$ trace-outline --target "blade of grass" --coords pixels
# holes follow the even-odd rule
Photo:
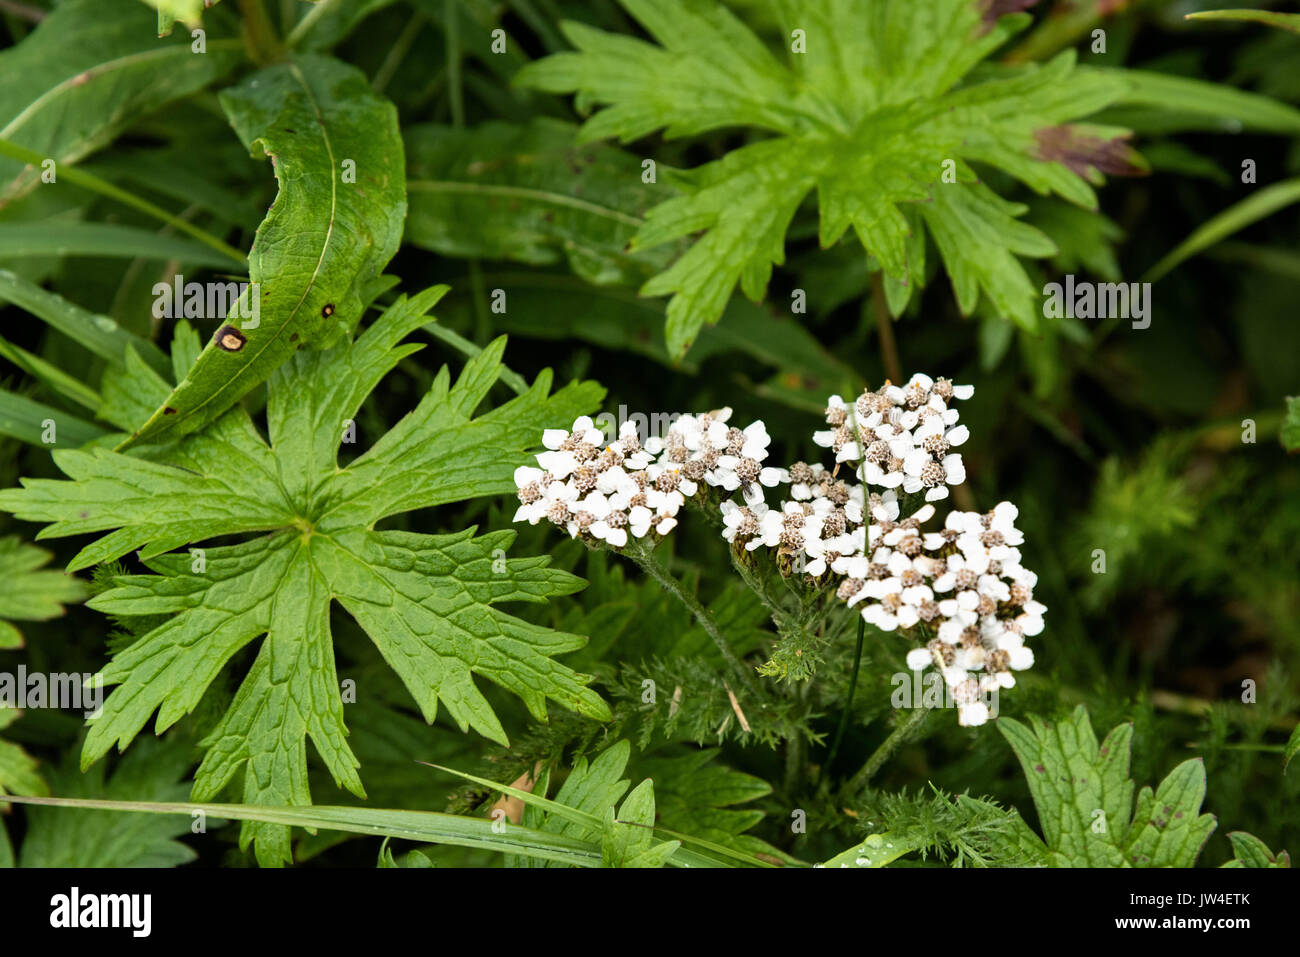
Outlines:
[[[0,435],[5,435],[35,446],[52,447],[41,439],[45,429],[44,421],[51,420],[55,423],[57,431],[55,447],[78,447],[105,435],[106,431],[80,418],[6,390],[0,390]]]
[[[78,185],[128,206],[166,223],[219,253],[242,267],[247,260],[244,254],[201,228],[183,220],[164,209],[92,174],[65,163],[56,173],[65,181]],[[0,154],[39,168],[46,158],[42,154],[0,138]]]
[[[334,806],[268,807],[254,805],[148,802],[2,796],[0,802],[140,813],[191,815],[198,810],[215,819],[251,821],[308,828],[315,828],[488,850],[586,867],[601,866],[600,848],[589,843],[512,824],[503,832],[494,831],[494,821],[435,812]]]
[[[1148,271],[1143,281],[1158,280],[1184,261],[1239,231],[1300,200],[1300,178],[1274,184],[1264,188],[1213,217],[1195,230],[1186,239]]]
[[[419,761],[419,763],[514,797],[526,804],[534,805],[573,823],[600,831],[604,823],[595,816],[536,794],[440,765]],[[772,866],[766,862],[734,850],[708,841],[656,826],[651,829],[658,834],[668,834],[684,843],[689,843],[751,866]],[[720,866],[721,862],[693,852],[684,847],[675,852],[670,862],[678,865],[691,866]]]
[[[102,400],[97,392],[56,366],[0,337],[0,354],[29,375],[73,401],[93,412],[101,406]]]
[[[86,222],[32,222],[0,224],[0,257],[11,258],[46,256],[89,256],[119,258],[133,258],[140,257],[164,261],[172,259],[210,268],[227,268],[231,263],[201,245],[190,241],[153,232],[149,230],[115,224]]]
[[[8,270],[0,269],[0,302],[8,302],[20,307],[98,356],[118,365],[124,362],[127,346],[132,347],[147,364],[165,378],[170,377],[170,364],[165,355],[151,342],[132,333],[107,316],[92,313]]]

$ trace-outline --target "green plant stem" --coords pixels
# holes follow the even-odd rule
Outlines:
[[[671,574],[653,555],[653,547],[641,542],[630,542],[620,553],[631,558],[649,575],[687,607],[714,643],[725,661],[753,693],[761,695],[762,691],[754,672],[742,662],[730,646],[711,614],[694,595],[689,594]]]
[[[295,48],[305,37],[316,23],[330,8],[336,4],[337,0],[322,0],[313,6],[294,27],[289,33],[285,45],[289,48]]]
[[[410,50],[416,37],[425,24],[425,16],[417,12],[411,19],[397,39],[372,79],[372,88],[379,94],[383,91]]]
[[[888,378],[897,384],[903,384],[903,375],[887,301],[884,293],[883,272],[877,272],[873,278],[871,298],[863,305],[874,307],[875,318],[884,368]]]
[[[259,65],[264,65],[278,59],[282,52],[280,41],[266,8],[264,0],[239,0],[238,6],[242,15],[242,25],[245,38],[246,48],[251,59]]]
[[[445,57],[448,73],[449,99],[451,108],[452,126],[463,127],[465,123],[465,111],[462,86],[460,41],[459,36],[459,12],[457,8],[456,0],[445,0]]]
[[[891,733],[872,754],[865,763],[853,776],[844,789],[847,793],[858,792],[862,790],[897,749],[917,733],[929,715],[930,708],[922,707],[913,710]]]
[[[865,620],[858,614],[858,621],[856,646],[849,688],[839,723],[824,765],[823,774],[829,773],[832,767],[850,719],[854,697],[858,680],[865,635]]]
[[[228,257],[242,267],[246,265],[246,255],[215,236],[156,205],[94,175],[70,165],[61,165],[56,168],[56,175],[65,180],[117,201],[157,219]],[[48,157],[6,140],[0,139],[0,154],[29,164],[38,168]]]

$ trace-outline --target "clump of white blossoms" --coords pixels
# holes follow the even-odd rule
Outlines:
[[[921,527],[935,515],[935,505],[966,479],[958,448],[970,437],[950,401],[970,399],[975,389],[917,373],[902,387],[889,383],[859,396],[851,405],[835,394],[827,400],[826,429],[814,433],[814,442],[835,452],[835,472],[800,462],[790,468],[789,499],[772,509],[761,503],[723,503],[724,538],[751,550],[762,544],[797,558],[795,566],[816,579],[829,571],[841,576],[835,594],[876,628],[902,634],[918,643],[906,658],[911,669],[937,668],[951,693],[962,725],[977,726],[991,717],[986,699],[1015,683],[1014,672],[1033,666],[1033,653],[1024,640],[1042,632],[1045,607],[1032,598],[1037,575],[1021,566],[1022,533],[1015,528],[1016,506],[1005,501],[986,514],[957,511],[948,513],[942,531],[925,533]],[[847,462],[861,485],[834,478]],[[913,510],[904,517],[905,500]]]
[[[633,538],[669,534],[683,505],[708,486],[721,491],[722,534],[739,557],[763,547],[775,550],[781,574],[802,573],[814,587],[834,585],[834,594],[878,630],[899,633],[917,644],[905,657],[911,670],[937,669],[951,693],[960,725],[979,726],[991,717],[986,699],[1015,684],[1014,672],[1031,667],[1035,657],[1024,641],[1042,632],[1045,607],[1032,598],[1037,576],[1020,564],[1023,533],[1014,526],[1018,508],[1004,501],[987,513],[951,511],[938,532],[922,529],[936,514],[935,505],[966,479],[959,447],[970,437],[951,401],[970,399],[975,389],[917,373],[903,387],[888,383],[849,402],[830,395],[824,416],[829,428],[813,433],[814,443],[835,452],[834,468],[797,461],[786,470],[766,464],[771,439],[761,420],[740,429],[730,424],[731,408],[678,416],[664,436],[642,439],[629,422],[610,443],[589,417],[578,418],[569,430],[546,430],[536,467],[520,467],[515,474],[520,504],[514,519],[535,524],[543,518],[586,540],[622,549]],[[784,487],[786,497],[776,505],[766,503],[763,489]]]
[[[548,429],[542,434],[546,451],[536,455],[537,467],[521,466],[514,474],[520,503],[513,520],[535,524],[544,518],[568,531],[571,536],[600,541],[620,549],[632,538],[667,534],[676,526],[678,513],[688,498],[695,497],[703,484],[731,492],[739,489],[748,501],[762,501],[761,485],[772,487],[788,479],[787,471],[764,465],[771,440],[761,420],[740,429],[728,424],[733,410],[725,408],[700,414],[679,416],[663,437],[648,436],[643,444],[634,423],[624,422],[617,439],[609,443],[590,417],[578,417],[570,430]]]
[[[889,489],[901,487],[909,495],[924,490],[926,502],[947,498],[949,488],[965,481],[965,471],[960,454],[950,450],[963,444],[969,436],[968,428],[957,424],[959,413],[947,405],[953,399],[965,400],[973,395],[973,386],[956,386],[945,379],[934,380],[923,374],[915,374],[904,388],[887,383],[876,391],[864,391],[850,409],[839,395],[830,396],[825,421],[834,428],[813,433],[816,444],[834,449],[837,463],[849,461],[859,463],[859,475],[867,484]]]

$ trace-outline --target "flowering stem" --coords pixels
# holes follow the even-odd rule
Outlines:
[[[883,271],[876,273],[873,282],[872,295],[866,304],[874,305],[875,316],[883,363],[888,377],[896,383],[904,382],[887,301],[885,296],[883,278]]]
[[[686,591],[671,574],[653,555],[653,547],[635,540],[622,549],[622,553],[633,559],[641,568],[687,607],[714,643],[725,661],[754,693],[761,694],[761,688],[751,669],[745,666],[735,654],[710,613],[695,596]]]
[[[865,620],[858,614],[857,639],[854,660],[848,694],[842,712],[840,721],[824,766],[824,773],[829,773],[832,767],[848,724],[858,679],[865,634]]]
[[[899,747],[915,735],[930,714],[930,707],[922,707],[913,710],[911,714],[899,724],[872,754],[867,761],[850,780],[845,787],[845,791],[852,792],[862,791],[876,773]]]

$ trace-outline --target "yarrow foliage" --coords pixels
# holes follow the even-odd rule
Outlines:
[[[937,668],[956,704],[961,725],[981,725],[992,716],[987,700],[1017,682],[1013,673],[1031,667],[1035,656],[1024,640],[1042,633],[1046,608],[1032,597],[1037,575],[1022,565],[1016,505],[1003,501],[986,513],[951,510],[938,531],[923,531],[951,487],[963,484],[966,472],[958,448],[970,435],[950,402],[972,398],[975,388],[917,373],[903,386],[888,383],[849,402],[832,394],[825,411],[827,429],[814,432],[813,442],[834,452],[835,467],[797,461],[787,469],[766,465],[771,439],[762,420],[741,428],[729,425],[732,409],[679,416],[663,438],[641,436],[627,423],[611,443],[587,416],[577,419],[570,430],[545,430],[537,467],[522,467],[514,473],[520,504],[514,520],[535,523],[545,518],[592,545],[623,549],[631,539],[668,535],[687,499],[721,512],[722,534],[739,556],[762,548],[775,549],[782,574],[801,574],[818,589],[827,589],[877,630],[898,633],[918,643],[905,658],[910,669]],[[783,488],[786,496],[774,506],[766,503],[763,488]],[[721,498],[701,495],[705,488],[719,489]]]

